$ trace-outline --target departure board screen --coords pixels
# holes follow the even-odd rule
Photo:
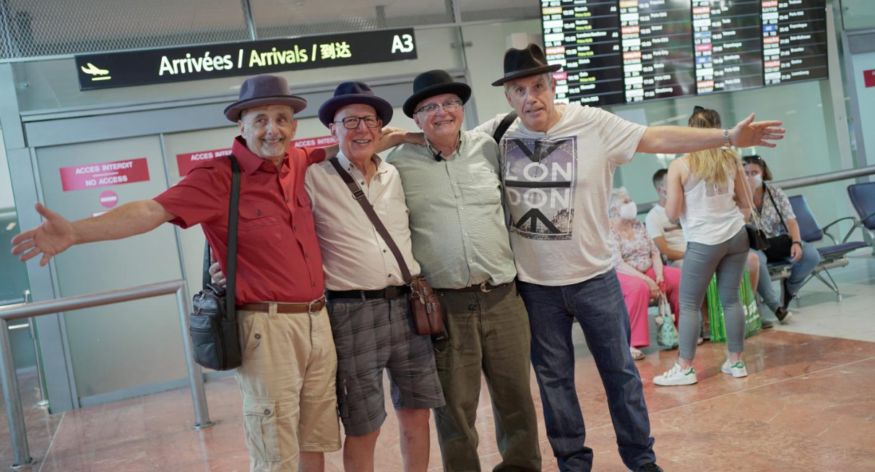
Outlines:
[[[564,66],[554,75],[557,85],[557,101],[572,102],[601,106],[748,89],[827,77],[827,40],[825,0],[541,0],[545,51],[549,63]]]
[[[619,0],[619,7],[625,83],[625,98],[627,103],[660,98],[676,97],[695,93],[693,75],[693,56],[690,17],[690,0]]]
[[[823,0],[763,0],[762,5],[763,31],[763,57],[765,68],[765,83],[769,85],[824,78],[828,77],[827,62],[827,45],[826,14]]]
[[[696,67],[697,90],[699,94],[755,88],[763,86],[762,33],[760,15],[762,0],[733,1],[728,7],[727,2],[720,0],[692,0],[692,6]]]
[[[551,6],[543,8],[543,21],[545,53],[550,64],[563,64],[563,71],[555,75],[557,83],[557,100],[597,105],[624,104],[623,59],[620,45],[618,7],[616,0],[578,0],[576,1],[548,2]]]

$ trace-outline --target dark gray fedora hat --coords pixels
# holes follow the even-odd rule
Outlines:
[[[248,78],[244,81],[240,89],[238,101],[228,106],[224,111],[225,116],[231,121],[235,122],[239,120],[243,109],[269,105],[290,105],[296,114],[307,108],[307,101],[302,97],[291,95],[289,85],[284,77],[271,75],[259,75]]]
[[[551,65],[547,63],[546,57],[542,49],[536,44],[530,43],[526,48],[522,49],[511,48],[506,51],[504,58],[504,77],[492,83],[493,86],[500,86],[509,81],[517,79],[541,74],[549,72],[555,72],[561,69],[562,65],[558,64]]]
[[[463,104],[467,103],[471,94],[471,89],[467,84],[453,81],[449,73],[442,70],[432,70],[418,75],[414,80],[413,87],[414,93],[404,103],[402,109],[405,114],[409,117],[413,117],[416,105],[428,98],[439,95],[450,93],[457,95],[461,100]]]
[[[393,108],[389,102],[375,95],[371,88],[365,83],[352,81],[339,84],[334,92],[334,96],[323,103],[319,110],[318,115],[321,122],[327,127],[334,121],[334,117],[337,110],[345,106],[353,104],[363,104],[372,106],[381,120],[384,126],[390,122],[393,115]]]

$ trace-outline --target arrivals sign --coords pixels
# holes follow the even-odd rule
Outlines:
[[[63,191],[70,191],[141,182],[150,180],[147,157],[134,159],[67,167],[62,167],[60,171]]]
[[[99,53],[74,56],[81,90],[87,90],[241,76],[248,76],[276,72],[302,70],[416,59],[417,55],[413,28],[379,31],[257,41],[112,53]]]

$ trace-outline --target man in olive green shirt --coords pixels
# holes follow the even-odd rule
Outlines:
[[[449,340],[444,346],[435,346],[436,363],[447,406],[435,409],[435,417],[445,472],[479,471],[478,436],[475,426],[482,368],[492,399],[498,446],[503,461],[493,470],[540,471],[541,467],[536,417],[530,384],[530,330],[526,309],[515,288],[516,270],[502,206],[499,172],[499,148],[490,135],[477,132],[461,132],[465,105],[472,91],[466,84],[454,82],[445,71],[431,71],[419,75],[414,82],[414,93],[404,104],[403,111],[415,121],[426,137],[429,146],[401,145],[387,159],[400,173],[410,214],[413,253],[428,281],[440,293]]]

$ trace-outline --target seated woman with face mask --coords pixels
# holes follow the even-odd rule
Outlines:
[[[637,220],[637,207],[623,187],[612,191],[610,203],[611,230],[610,236],[614,254],[614,263],[629,313],[631,329],[631,342],[630,351],[636,360],[644,359],[644,355],[638,348],[649,346],[649,323],[647,313],[649,301],[658,298],[661,293],[665,293],[675,316],[676,327],[679,313],[679,300],[678,296],[681,270],[671,267],[663,267],[660,252],[648,234],[644,224]]]
[[[792,314],[789,310],[789,303],[803,284],[818,265],[820,261],[820,255],[816,248],[801,239],[800,230],[788,198],[782,189],[766,184],[772,177],[771,171],[763,158],[757,155],[743,157],[744,171],[751,189],[754,209],[761,219],[767,237],[773,238],[783,234],[790,236],[778,241],[772,241],[774,247],[770,249],[770,258],[762,251],[751,249],[751,253],[756,254],[760,261],[760,276],[756,288],[763,301],[783,324],[787,323]],[[790,277],[782,280],[783,296],[780,300],[772,285],[766,262],[787,262],[792,264]],[[780,245],[783,245],[784,257],[773,255],[782,251]]]

